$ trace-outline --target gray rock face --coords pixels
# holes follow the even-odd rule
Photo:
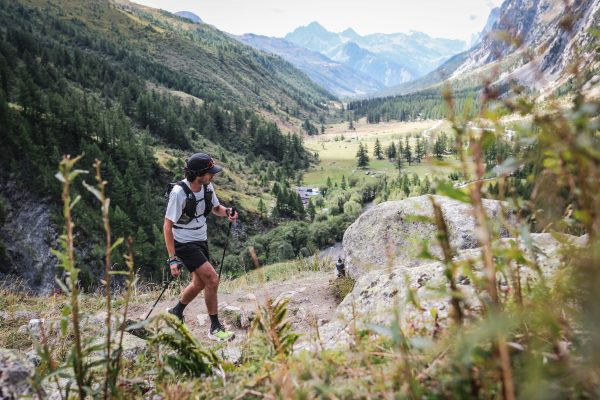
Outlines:
[[[11,400],[32,394],[32,389],[30,385],[27,381],[31,375],[33,370],[33,365],[23,357],[19,355],[16,351],[5,349],[0,349],[0,399],[5,400]]]
[[[396,314],[401,328],[405,333],[431,337],[435,329],[445,326],[451,319],[450,297],[442,291],[450,286],[444,274],[444,265],[438,262],[426,262],[408,269],[400,264],[388,270],[373,270],[361,276],[357,281],[354,289],[340,304],[332,321],[320,328],[321,346],[332,347],[349,344],[352,340],[352,331],[354,327],[361,329],[369,324],[388,325],[394,321]],[[535,260],[545,278],[550,278],[556,273],[560,263],[560,255],[564,244],[560,242],[550,234],[532,234],[531,242],[534,254],[526,251],[529,258]],[[463,310],[467,319],[478,316],[481,311],[481,305],[477,291],[468,279],[459,279],[458,287],[465,299]],[[538,279],[538,272],[522,266],[520,272],[522,286],[533,279]],[[470,249],[459,251],[457,259],[480,259],[480,249]],[[585,243],[586,237],[579,238],[566,235],[564,241],[579,247]],[[512,288],[510,282],[502,281],[499,275],[499,281],[508,293]],[[501,245],[508,246],[513,239],[501,239]],[[474,264],[475,274],[481,276],[480,265]],[[410,295],[416,298],[419,308],[409,301]],[[520,247],[525,250],[524,242],[519,242]]]
[[[418,196],[399,201],[392,201],[379,204],[363,214],[346,230],[343,240],[344,253],[346,254],[346,267],[349,274],[354,277],[358,277],[371,270],[389,267],[394,268],[400,266],[407,268],[412,268],[424,263],[419,257],[423,240],[428,240],[433,254],[437,256],[442,255],[436,239],[437,230],[434,223],[419,221],[413,217],[433,217],[433,209],[428,196]],[[436,202],[441,206],[449,229],[451,246],[455,249],[471,249],[479,246],[471,206],[442,196],[434,196]],[[484,200],[484,206],[489,217],[497,220],[502,214],[501,203],[493,200]],[[503,231],[501,236],[506,237],[509,232]]]
[[[6,223],[0,227],[0,241],[4,243],[10,260],[9,265],[0,265],[0,278],[4,274],[22,277],[29,288],[40,294],[48,294],[53,290],[55,269],[58,264],[56,257],[51,253],[52,245],[57,242],[58,233],[51,222],[50,211],[46,201],[30,194],[18,188],[13,181],[6,183],[0,183],[0,188],[6,208]]]

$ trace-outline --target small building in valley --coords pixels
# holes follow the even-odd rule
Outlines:
[[[297,187],[296,191],[300,197],[304,206],[307,207],[308,203],[310,197],[319,195],[321,194],[319,188],[301,187]]]

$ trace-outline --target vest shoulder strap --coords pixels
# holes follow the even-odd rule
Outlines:
[[[204,185],[204,199],[205,207],[204,212],[203,214],[205,218],[211,213],[213,206],[212,202],[212,198],[213,192],[208,190],[208,185]]]
[[[186,183],[182,180],[183,181],[178,181],[177,183],[184,191],[186,195],[186,197],[194,193],[192,191]]]

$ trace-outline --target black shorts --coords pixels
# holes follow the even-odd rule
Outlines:
[[[185,243],[180,243],[175,240],[175,254],[184,264],[190,273],[196,270],[206,262],[209,261],[209,256],[208,241],[197,241]]]

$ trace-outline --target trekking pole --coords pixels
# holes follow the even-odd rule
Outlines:
[[[227,237],[220,265],[219,273],[218,275],[220,281],[221,271],[222,273],[222,271],[225,253],[228,246],[230,233],[232,224],[231,220],[229,223]],[[229,216],[234,216],[236,212],[235,207],[231,207],[231,210]]]
[[[163,288],[159,296],[155,302],[147,315],[144,320],[144,321],[147,320],[158,303],[171,282],[172,282],[174,278],[171,277],[170,279],[166,280],[163,286]],[[180,270],[182,269],[180,268],[179,268]]]

